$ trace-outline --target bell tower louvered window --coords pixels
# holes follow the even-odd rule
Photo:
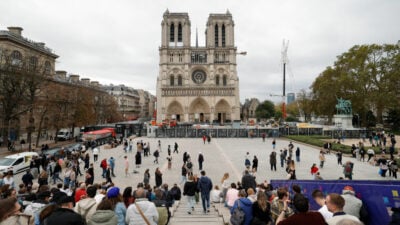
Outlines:
[[[215,36],[215,47],[218,47],[218,35],[219,37],[218,30],[218,26],[216,23],[215,28],[215,32],[214,30]]]

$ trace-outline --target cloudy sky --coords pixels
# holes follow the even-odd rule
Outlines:
[[[274,1],[260,0],[146,0],[113,0],[0,0],[0,30],[6,30],[8,26],[23,26],[23,36],[38,42],[44,42],[59,56],[55,70],[64,70],[71,74],[78,74],[82,77],[98,81],[102,84],[123,84],[139,89],[147,90],[155,94],[159,57],[158,48],[161,42],[161,23],[163,14],[167,9],[171,12],[187,12],[191,21],[192,31],[192,45],[195,44],[196,27],[198,28],[200,45],[204,45],[205,24],[210,13],[225,13],[228,9],[232,14],[235,24],[235,40],[238,51],[247,51],[247,56],[238,56],[238,74],[240,81],[240,100],[254,97],[264,100],[280,101],[279,97],[269,95],[282,95],[282,83],[281,52],[283,39],[289,40],[288,55],[289,59],[286,92],[297,92],[303,89],[308,90],[313,81],[327,66],[332,65],[336,57],[353,46],[359,44],[386,43],[395,44],[400,38],[400,0],[278,0]]]

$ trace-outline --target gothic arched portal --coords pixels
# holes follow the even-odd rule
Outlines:
[[[215,109],[214,116],[215,120],[222,124],[227,120],[231,120],[231,115],[230,110],[231,108],[229,104],[225,99],[222,99],[216,104]]]
[[[184,113],[182,105],[178,102],[176,101],[171,102],[167,108],[167,118],[174,119],[176,119],[178,121],[182,121],[180,120],[184,118],[183,117]]]
[[[211,116],[210,108],[208,104],[203,98],[199,97],[192,101],[189,108],[189,121],[202,122],[209,122],[210,120],[210,114]]]

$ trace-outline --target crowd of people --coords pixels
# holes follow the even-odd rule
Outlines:
[[[320,190],[314,190],[312,196],[321,207],[317,212],[309,210],[309,199],[302,194],[299,186],[293,185],[290,191],[286,188],[272,187],[267,181],[257,184],[256,179],[258,167],[258,158],[246,153],[244,162],[245,168],[241,181],[232,181],[228,172],[217,182],[208,177],[204,168],[205,155],[200,151],[197,156],[197,168],[194,164],[196,161],[188,152],[182,151],[183,160],[180,183],[169,186],[163,179],[162,171],[158,166],[154,172],[154,186],[151,186],[151,174],[149,168],[144,171],[142,182],[138,182],[134,190],[130,185],[122,190],[113,181],[115,165],[115,157],[99,159],[99,147],[93,146],[92,150],[93,160],[88,151],[74,152],[70,158],[44,157],[33,159],[30,168],[22,177],[22,181],[17,187],[11,171],[0,177],[0,224],[45,224],[89,224],[93,225],[108,224],[128,225],[147,224],[167,225],[170,218],[170,207],[184,196],[187,201],[187,214],[192,214],[196,203],[201,203],[203,213],[208,214],[213,203],[221,203],[231,211],[232,225],[239,219],[235,216],[240,210],[244,215],[240,222],[245,225],[272,224],[282,225],[291,224],[368,224],[368,215],[360,199],[356,198],[355,191],[351,186],[345,187],[342,193],[331,193],[325,196]],[[275,150],[276,142],[274,138],[273,148],[269,156],[270,170],[276,171],[277,158],[281,159],[279,165],[287,171],[287,179],[297,180],[295,163],[300,161],[301,149],[290,142],[287,148],[280,149],[279,156]],[[136,145],[135,163],[136,168],[140,168],[142,157],[151,157],[150,144],[139,141]],[[316,163],[311,166],[310,175],[317,180],[323,179],[320,172],[324,165],[326,151],[321,150],[318,157],[320,162],[318,167]],[[170,159],[172,154],[179,154],[179,145],[175,142],[171,153],[171,145],[167,150],[168,169],[170,169]],[[95,182],[94,165],[99,160],[103,182]],[[133,140],[125,140],[124,145],[124,153],[132,152]],[[153,152],[155,166],[160,156],[161,141]],[[352,171],[346,176],[347,166],[354,168],[347,161],[343,167],[345,178],[351,179]],[[124,156],[125,176],[129,176],[129,160]],[[399,213],[394,208],[393,221],[399,222]],[[82,182],[78,177],[84,176]],[[82,174],[81,169],[82,164],[84,169]],[[199,177],[195,171],[199,171]]]

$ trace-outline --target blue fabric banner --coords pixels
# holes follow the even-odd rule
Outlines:
[[[313,190],[318,189],[322,191],[326,195],[330,193],[336,193],[341,194],[344,187],[348,185],[353,187],[357,197],[362,200],[365,205],[369,215],[369,221],[368,225],[379,225],[388,224],[390,221],[390,217],[389,212],[391,207],[400,207],[400,181],[377,181],[355,180],[271,180],[271,185],[276,189],[280,187],[286,187],[292,193],[291,187],[294,183],[300,186],[303,194],[309,198],[311,210],[317,210],[320,208],[311,196]]]

